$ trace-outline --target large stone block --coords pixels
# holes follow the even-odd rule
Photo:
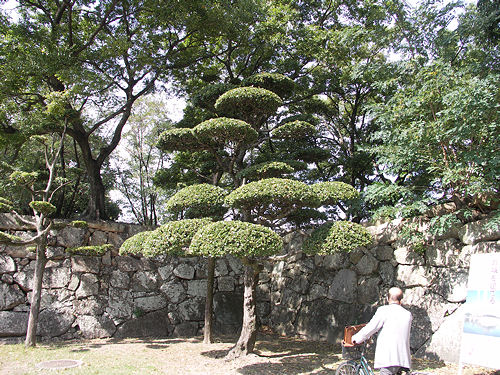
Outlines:
[[[456,266],[458,262],[458,256],[461,251],[461,245],[459,241],[455,239],[446,239],[448,240],[437,241],[433,246],[429,246],[426,250],[426,256],[428,264],[435,266]]]
[[[423,256],[417,253],[409,246],[402,246],[395,249],[393,254],[395,259],[397,263],[405,265],[425,265],[425,260]]]
[[[27,312],[1,311],[0,312],[0,337],[7,337],[24,336],[27,330],[28,316]]]
[[[86,241],[87,239],[88,232],[86,228],[79,228],[68,226],[58,232],[57,237],[58,245],[67,248],[71,248],[83,246],[87,245]]]
[[[114,288],[128,289],[130,282],[130,278],[127,273],[123,272],[119,270],[114,270],[111,275],[110,282],[111,286],[116,287]]]
[[[76,298],[83,298],[91,296],[97,295],[99,291],[99,281],[96,275],[88,273],[89,274],[82,274],[80,278],[80,284],[78,288],[75,293]]]
[[[386,244],[391,243],[397,240],[399,235],[398,233],[402,225],[402,219],[397,219],[392,221],[380,224],[380,225],[366,227],[367,231],[371,234],[374,240],[375,244]]]
[[[204,298],[192,298],[181,303],[177,307],[177,311],[180,317],[184,321],[199,321],[204,319]]]
[[[167,301],[164,296],[158,295],[153,295],[151,296],[147,296],[135,298],[134,303],[137,310],[147,312],[159,310],[164,309],[167,305]]]
[[[138,259],[132,257],[126,256],[120,256],[116,258],[117,264],[118,267],[120,271],[125,272],[137,271],[141,269],[141,261]]]
[[[468,270],[457,268],[440,268],[438,269],[434,269],[431,274],[432,284],[430,285],[430,289],[437,294],[443,297],[447,301],[455,303],[465,302],[467,293]]]
[[[110,288],[109,293],[108,305],[106,308],[106,312],[113,318],[117,320],[130,317],[132,315],[134,303],[133,301],[133,297],[130,291],[126,290],[118,289],[114,288]]]
[[[492,242],[480,242],[474,245],[468,245],[463,247],[458,257],[457,262],[458,267],[470,267],[470,261],[471,255],[475,254],[484,253],[491,253],[500,252],[500,241],[494,241],[496,242],[490,241]]]
[[[422,357],[434,360],[439,360],[449,362],[458,363],[460,358],[461,337],[463,329],[463,322],[464,316],[463,307],[461,307],[452,314],[446,317],[438,329],[423,346],[419,347],[416,353],[416,357]]]
[[[392,260],[394,257],[394,250],[391,246],[385,245],[378,245],[380,246],[376,246],[373,250],[375,253],[378,260],[383,261]]]
[[[168,313],[164,310],[142,315],[127,321],[120,326],[114,336],[118,338],[131,337],[167,337],[173,330],[173,328],[168,317]]]
[[[112,337],[116,330],[116,326],[110,318],[106,316],[80,315],[76,320],[76,323],[78,326],[82,337],[89,339],[103,338]]]
[[[356,273],[351,270],[343,269],[338,272],[335,276],[332,284],[329,289],[328,294],[328,298],[338,301],[349,303],[353,303],[356,299],[357,279]]]
[[[17,306],[26,302],[26,297],[22,292],[17,285],[11,285],[0,283],[0,310],[9,310]]]
[[[99,273],[101,262],[100,257],[84,256],[73,256],[71,259],[71,267],[73,272],[77,272],[92,273],[96,274]]]
[[[171,281],[173,282],[168,282],[161,285],[160,289],[162,293],[166,295],[166,296],[170,302],[176,304],[185,300],[186,296],[186,291],[182,283]]]
[[[225,292],[227,293],[215,293],[214,298],[214,331],[221,334],[235,334],[241,327],[243,316],[243,295],[240,293]]]
[[[500,240],[500,228],[495,225],[488,225],[491,221],[491,219],[485,219],[470,223],[469,223],[460,228],[459,233],[459,238],[461,238],[462,242],[468,245],[473,245],[479,242],[491,241],[495,241]]]
[[[188,295],[193,296],[204,297],[206,296],[207,288],[207,280],[191,280],[187,282],[188,287],[187,292]]]
[[[164,266],[158,268],[158,273],[163,281],[169,280],[172,277],[173,273],[174,266],[172,264],[168,264]]]
[[[134,274],[131,282],[132,290],[137,291],[152,291],[157,289],[157,283],[158,279],[157,274],[149,271],[139,271]]]
[[[6,255],[0,254],[0,274],[6,273],[9,272],[15,272],[16,270],[16,265],[12,257]]]
[[[359,303],[364,304],[371,304],[377,301],[380,295],[380,291],[379,286],[381,282],[380,278],[376,277],[371,277],[361,281],[358,286],[357,290],[357,294]]]
[[[224,276],[226,277],[221,277],[217,279],[217,289],[221,292],[230,292],[234,291],[235,285],[235,281],[233,277],[229,276]]]
[[[44,310],[40,312],[37,328],[37,334],[42,336],[57,337],[62,335],[68,331],[71,327],[75,319],[74,315],[69,310],[63,311],[54,310],[49,308]]]
[[[424,286],[429,286],[431,279],[430,274],[427,267],[424,267],[416,265],[402,265],[400,264],[397,268],[396,277],[397,281],[401,282],[405,287]]]
[[[179,264],[173,271],[174,275],[178,277],[178,278],[190,280],[194,278],[195,272],[195,271],[194,267],[188,264]]]
[[[369,275],[373,273],[377,270],[379,262],[378,262],[376,258],[371,255],[372,254],[366,253],[356,265],[356,269],[359,275]]]

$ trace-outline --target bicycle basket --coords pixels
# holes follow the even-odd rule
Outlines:
[[[355,360],[360,358],[362,353],[362,346],[357,346],[352,343],[352,336],[367,324],[359,324],[361,325],[346,326],[344,330],[344,339],[342,343],[342,355],[343,359],[351,360]]]

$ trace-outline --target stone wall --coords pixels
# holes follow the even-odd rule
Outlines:
[[[405,290],[404,303],[414,314],[411,342],[412,350],[418,355],[452,361],[457,361],[463,320],[462,307],[466,294],[466,285],[470,255],[475,253],[500,251],[500,230],[489,228],[487,217],[456,228],[436,238],[428,238],[429,246],[424,254],[416,254],[399,235],[403,224],[400,220],[367,227],[374,237],[374,245],[346,254],[313,257],[303,255],[300,250],[304,236],[297,233],[286,237],[286,254],[269,260],[261,273],[258,289],[258,312],[261,323],[279,334],[298,336],[307,339],[334,342],[340,340],[344,325],[368,321],[390,286],[399,285]],[[146,228],[132,225],[90,222],[88,229],[67,227],[50,235],[49,260],[45,274],[39,328],[40,337],[67,339],[73,338],[171,336],[194,336],[202,333],[206,282],[206,261],[198,258],[161,257],[150,259],[118,256],[115,249],[101,257],[68,256],[66,248],[91,244],[111,243],[117,249],[126,238]],[[35,256],[28,248],[0,245],[0,337],[21,337],[25,334]],[[236,333],[240,327],[242,316],[242,265],[238,259],[228,257],[217,260],[214,304],[215,310],[215,329],[217,333]],[[19,225],[8,215],[1,215],[0,229],[22,236],[30,229]],[[421,219],[414,223],[422,232],[426,232],[428,221]]]

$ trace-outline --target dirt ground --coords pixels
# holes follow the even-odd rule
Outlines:
[[[193,338],[101,340],[76,341],[53,344],[42,344],[28,353],[20,346],[0,345],[0,375],[39,374],[39,370],[32,370],[38,361],[51,359],[74,357],[82,360],[84,364],[81,369],[71,369],[63,370],[64,374],[189,374],[226,375],[230,374],[249,375],[286,374],[298,375],[303,374],[332,375],[343,360],[340,347],[322,342],[313,342],[260,334],[257,341],[255,353],[235,360],[225,360],[224,357],[235,341],[234,337],[218,338],[214,344],[203,344],[201,337]],[[414,359],[414,370],[420,374],[449,375],[456,375],[458,371],[457,365]],[[462,375],[500,375],[500,371],[489,370],[476,367],[466,366]]]

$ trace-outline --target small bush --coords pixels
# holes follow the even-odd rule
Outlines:
[[[171,129],[164,132],[160,134],[158,144],[157,142],[157,147],[161,150],[166,152],[171,151],[175,151],[194,150],[201,149],[197,139],[193,133],[192,129],[184,128],[179,128],[177,129]]]
[[[315,230],[307,240],[303,243],[303,251],[307,254],[315,254],[322,255],[331,254],[339,252],[350,252],[356,248],[369,245],[372,241],[370,233],[362,226],[353,222],[343,221],[337,221],[324,224]]]
[[[42,201],[30,201],[29,206],[37,212],[46,216],[48,216],[54,213],[57,209],[55,206],[48,202]]]
[[[274,138],[285,139],[294,139],[292,140],[301,139],[307,139],[315,136],[317,132],[315,126],[307,122],[303,121],[295,121],[291,122],[288,122],[282,125],[277,128],[271,133]]]
[[[108,251],[112,250],[115,247],[111,244],[102,244],[104,245],[82,246],[83,247],[70,248],[66,249],[66,252],[74,255],[93,256],[100,256],[104,255]]]
[[[10,174],[9,179],[15,183],[17,185],[25,186],[29,186],[33,185],[36,181],[38,177],[38,173],[36,172],[31,172],[15,171]]]
[[[211,217],[213,216],[218,217],[222,216],[226,210],[223,206],[225,197],[227,193],[224,189],[210,184],[198,184],[196,185],[192,185],[182,189],[172,196],[167,202],[165,206],[166,210],[172,213],[177,214],[181,212],[185,212],[184,216],[188,218]]]
[[[296,87],[295,82],[291,79],[281,74],[277,73],[260,73],[252,76],[244,80],[243,83],[246,86],[250,86],[259,87],[270,91],[276,94],[282,98],[286,98],[292,95]]]
[[[220,257],[229,254],[238,257],[246,257],[267,256],[277,254],[281,252],[283,248],[283,242],[280,236],[267,227],[250,223],[237,221],[221,221],[201,228],[194,236],[190,246],[190,252],[194,255],[199,255],[213,257]]]
[[[0,243],[14,243],[22,241],[22,240],[20,237],[13,235],[0,231]]]
[[[226,198],[226,204],[232,207],[242,209],[251,209],[256,207],[273,206],[280,208],[287,207],[317,207],[319,204],[319,199],[312,189],[306,184],[302,182],[288,179],[271,178],[249,183],[240,187],[229,194]]]
[[[222,118],[216,118],[205,121],[196,126],[193,130],[194,135],[196,136],[200,143],[212,147],[220,147],[230,142],[237,144],[244,143],[249,144],[257,140],[258,134],[251,126],[244,121],[230,118],[220,117]]]
[[[10,212],[13,208],[13,203],[10,201],[2,197],[0,197],[0,212]]]
[[[321,182],[315,184],[311,186],[313,190],[318,196],[320,200],[322,205],[337,205],[341,201],[350,200],[355,199],[359,197],[359,192],[355,188],[348,184],[341,182]]]
[[[84,229],[88,228],[88,223],[86,221],[78,220],[74,220],[76,221],[72,221],[69,225],[76,228],[84,228]]]
[[[199,229],[208,225],[212,221],[206,218],[204,219],[190,219],[168,222],[150,233],[144,240],[141,246],[143,255],[149,257],[165,254],[179,256],[186,256],[193,237]]]
[[[253,87],[241,87],[230,90],[219,97],[215,105],[216,112],[228,117],[240,119],[248,122],[253,126],[260,126],[262,120],[275,113],[278,107],[282,105],[282,101],[280,97],[269,90]]]
[[[238,177],[243,178],[243,177],[253,181],[261,179],[271,178],[276,177],[282,177],[285,175],[293,173],[295,170],[292,166],[285,162],[270,161],[272,162],[266,162],[253,165],[245,169],[238,173]]]
[[[135,234],[123,242],[119,250],[119,255],[142,255],[143,245],[145,241],[151,233],[153,231],[146,231]]]

